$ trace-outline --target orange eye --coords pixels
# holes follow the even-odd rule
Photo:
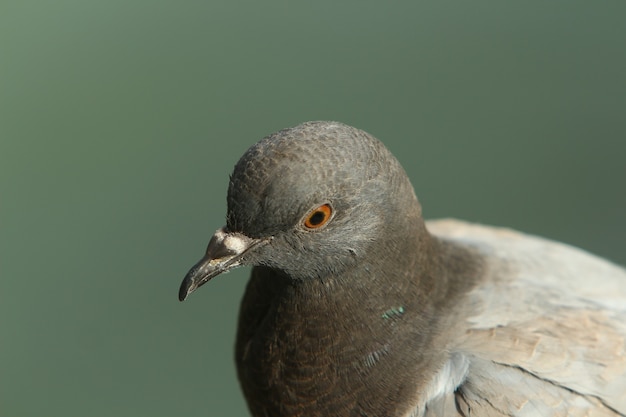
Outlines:
[[[331,217],[332,213],[332,207],[328,204],[323,204],[310,212],[304,221],[304,226],[309,229],[315,229],[319,228],[328,222]]]

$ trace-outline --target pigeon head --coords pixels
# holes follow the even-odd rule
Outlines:
[[[248,149],[236,165],[230,179],[227,201],[228,205],[227,224],[216,232],[208,246],[206,256],[192,268],[183,282],[179,295],[181,299],[216,275],[239,265],[265,266],[279,270],[295,280],[320,279],[331,275],[335,276],[359,263],[362,258],[389,256],[402,240],[419,235],[413,231],[422,224],[420,208],[410,183],[402,167],[382,143],[365,132],[337,122],[310,122],[269,135]],[[373,248],[385,247],[385,253],[377,253]]]

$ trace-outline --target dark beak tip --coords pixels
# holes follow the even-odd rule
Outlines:
[[[185,301],[186,299],[189,295],[195,289],[193,283],[194,283],[193,279],[190,279],[189,274],[188,274],[182,282],[179,289],[178,296],[179,301]]]
[[[178,298],[181,302],[186,300],[192,292],[194,292],[198,287],[202,285],[203,281],[199,286],[193,279],[186,277],[181,284],[179,289]]]
[[[184,289],[182,285],[181,286],[179,290],[178,297],[178,298],[180,302],[184,302],[187,297],[187,293],[185,289]]]

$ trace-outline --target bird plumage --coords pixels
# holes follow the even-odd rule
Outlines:
[[[250,409],[255,417],[337,416],[436,417],[461,416],[626,416],[626,273],[623,268],[566,245],[508,230],[449,220],[424,223],[414,190],[399,163],[380,142],[363,131],[335,122],[310,122],[268,136],[248,150],[235,167],[229,186],[227,225],[216,232],[203,259],[188,273],[180,289],[180,300],[218,274],[238,265],[254,265],[242,303],[236,345],[237,372]],[[305,219],[318,205],[331,213],[321,228],[310,229]]]
[[[477,249],[487,264],[482,283],[468,293],[467,305],[473,307],[464,322],[465,332],[456,336],[448,349],[466,355],[470,361],[467,377],[454,395],[477,415],[494,416],[546,415],[551,416],[599,415],[616,416],[626,415],[626,274],[622,268],[570,246],[509,230],[470,224],[453,220],[428,222],[428,229],[438,237]]]

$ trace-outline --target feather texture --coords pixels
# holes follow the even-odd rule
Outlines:
[[[468,357],[469,367],[466,378],[455,390],[446,392],[443,396],[454,397],[457,410],[445,409],[445,415],[437,412],[437,401],[427,405],[425,416],[471,415],[484,416],[626,416],[626,272],[619,267],[576,248],[509,230],[470,224],[454,220],[441,220],[428,222],[428,228],[435,236],[478,251],[486,261],[486,271],[481,283],[467,294],[468,311],[463,325],[465,329],[450,342],[449,351]]]

